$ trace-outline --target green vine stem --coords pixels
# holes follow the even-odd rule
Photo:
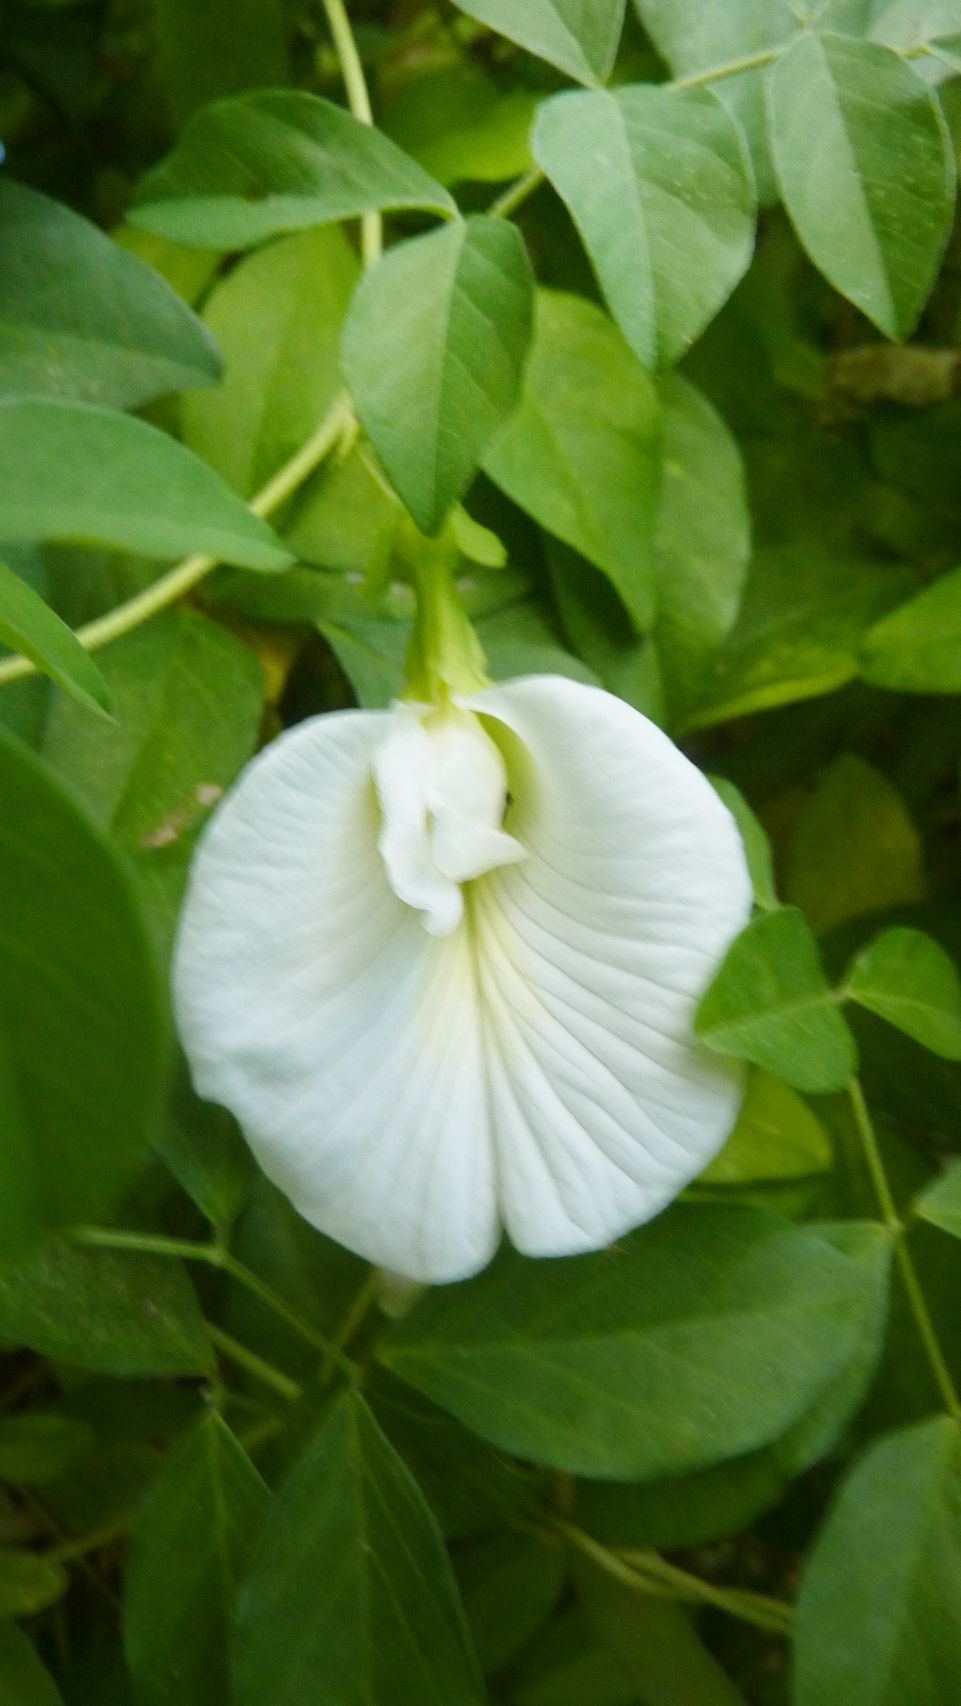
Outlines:
[[[94,651],[119,638],[175,603],[200,582],[218,565],[219,558],[199,553],[186,558],[139,594],[100,617],[76,630],[76,637],[87,651]],[[352,406],[346,394],[342,392],[316,431],[253,498],[249,506],[256,515],[267,517],[292,495],[355,427]],[[0,685],[35,673],[35,665],[20,655],[0,660]]]
[[[324,9],[339,63],[350,108],[355,117],[367,125],[373,125],[373,113],[363,67],[345,5],[343,0],[323,0]],[[365,267],[372,264],[381,256],[383,245],[383,222],[380,213],[366,213],[361,219],[361,246]]]
[[[779,1636],[788,1635],[793,1624],[793,1608],[783,1601],[751,1591],[717,1586],[671,1563],[656,1552],[614,1550],[601,1545],[573,1523],[558,1518],[549,1520],[549,1528],[540,1530],[540,1534],[551,1533],[561,1537],[606,1573],[638,1593],[659,1594],[672,1599],[708,1605],[742,1621]]]
[[[932,1376],[946,1411],[956,1419],[961,1420],[961,1402],[943,1352],[907,1242],[905,1229],[898,1212],[884,1165],[874,1126],[859,1079],[854,1078],[848,1086],[849,1098],[866,1165],[876,1194],[883,1222],[892,1237],[895,1256],[908,1302],[928,1361]]]

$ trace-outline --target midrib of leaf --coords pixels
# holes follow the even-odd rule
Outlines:
[[[834,106],[837,120],[836,133],[843,145],[843,150],[869,239],[877,275],[882,286],[887,311],[894,324],[898,319],[898,312],[891,288],[891,281],[883,251],[879,241],[857,154],[850,135],[848,118],[841,91],[836,81],[829,57],[819,37],[815,35],[812,39],[821,57],[823,68],[834,99]]]

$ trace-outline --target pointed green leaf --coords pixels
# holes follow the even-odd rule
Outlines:
[[[454,0],[460,10],[585,84],[605,81],[613,67],[623,25],[625,0],[523,0],[523,6],[515,0]]]
[[[270,571],[284,568],[292,560],[266,522],[255,516],[203,462],[165,433],[137,418],[84,404],[22,399],[0,402],[0,537],[10,541],[95,542],[157,558],[201,551],[242,567]]]
[[[416,1485],[359,1396],[346,1391],[335,1401],[279,1492],[241,1593],[234,1651],[234,1699],[237,1706],[303,1706],[310,1701],[376,1706],[478,1706],[485,1697],[440,1533]]]
[[[861,674],[872,684],[898,692],[935,693],[961,693],[961,567],[944,575],[875,624],[865,638],[861,661]]]
[[[961,1162],[955,1162],[920,1194],[913,1204],[913,1212],[920,1218],[961,1239]]]
[[[807,1565],[799,1598],[796,1635],[795,1701],[803,1706],[942,1706],[953,1697],[961,1670],[961,1437],[956,1420],[943,1416],[874,1442],[843,1485]]]
[[[924,893],[921,837],[900,794],[884,774],[854,754],[845,753],[833,762],[797,816],[786,873],[786,898],[801,908],[813,929],[820,935],[848,920],[875,911],[920,900]]]
[[[660,482],[661,408],[656,388],[610,321],[596,306],[578,297],[551,291],[538,292],[535,334],[518,409],[485,458],[485,470],[504,492],[552,533],[586,557],[608,576],[640,629],[650,626],[655,601],[655,567],[652,550]]]
[[[6,992],[0,1015],[0,1058],[23,1137],[27,1193],[35,1197],[39,1220],[55,1224],[103,1214],[113,1203],[143,1158],[155,1121],[166,1050],[165,1015],[158,974],[131,879],[115,849],[62,788],[53,771],[12,737],[0,730],[0,985]],[[6,1166],[16,1164],[11,1136],[4,1152]],[[4,1201],[14,1190],[13,1180],[1,1182]],[[102,734],[102,719],[91,719]]]
[[[133,1531],[126,1581],[124,1628],[127,1660],[144,1706],[209,1706],[228,1697],[228,1640],[232,1627],[237,1591],[251,1545],[263,1524],[270,1501],[266,1486],[221,1417],[209,1412],[176,1443],[146,1498]]]
[[[210,1374],[213,1358],[203,1319],[185,1268],[173,1260],[138,1253],[89,1247],[64,1239],[47,1241],[28,1255],[0,1263],[0,1337],[79,1367],[117,1376],[192,1374]]]
[[[185,397],[182,410],[183,442],[213,467],[241,496],[250,497],[292,456],[323,422],[342,389],[339,348],[341,327],[359,270],[356,255],[339,226],[332,226],[296,233],[246,257],[213,290],[203,313],[224,354],[226,373],[217,389]]]
[[[845,994],[860,1005],[876,1013],[938,1055],[951,1060],[961,1060],[961,981],[953,961],[941,946],[930,937],[915,929],[895,928],[878,937],[855,958],[845,981]]]
[[[0,224],[5,236],[0,248],[0,393],[65,396],[94,403],[134,408],[163,393],[214,382],[222,368],[214,340],[183,301],[155,271],[65,207],[15,182],[0,178]]]
[[[564,93],[546,102],[539,111],[531,141],[535,158],[566,203],[583,238],[611,312],[638,358],[648,367],[668,366],[680,358],[727,298],[751,261],[756,205],[751,167],[739,128],[717,96],[708,90],[636,86],[607,91]]]
[[[798,909],[785,907],[756,917],[733,943],[720,969],[699,1005],[694,1026],[706,1044],[721,1053],[752,1061],[804,1093],[825,1093],[842,1089],[857,1069],[857,1053],[854,1039],[827,986],[812,933]]]
[[[530,1260],[506,1251],[475,1281],[426,1293],[381,1343],[380,1357],[400,1378],[422,1391],[493,1443],[521,1457],[578,1475],[646,1479],[689,1471],[757,1448],[796,1423],[848,1359],[860,1326],[863,1274],[815,1236],[762,1209],[701,1202],[677,1206],[605,1252],[557,1260]]]
[[[2,1622],[0,1626],[0,1696],[8,1706],[62,1706],[62,1698],[27,1636],[13,1622]]]
[[[803,33],[771,70],[768,82],[771,144],[785,205],[804,247],[825,276],[890,338],[904,338],[912,331],[934,283],[951,226],[955,189],[955,163],[947,127],[937,101],[898,54],[885,46],[840,35]]]
[[[110,713],[113,707],[110,693],[101,673],[72,631],[24,580],[0,561],[0,640],[26,657],[67,691],[96,712]]]
[[[738,788],[726,778],[710,776],[709,780],[734,818],[742,839],[753,887],[756,906],[764,910],[770,910],[778,906],[772,850],[766,831],[754,811]]]
[[[388,138],[335,104],[298,90],[263,90],[208,105],[190,122],[173,152],[144,178],[128,218],[136,225],[190,247],[241,249],[278,234],[379,210],[413,208],[453,215],[457,207],[448,193]]]
[[[823,1125],[806,1103],[780,1079],[756,1070],[751,1076],[738,1121],[724,1147],[698,1179],[698,1185],[739,1186],[749,1183],[801,1179],[828,1172],[833,1162],[833,1148]]]
[[[363,278],[348,315],[343,342],[344,371],[362,422],[388,475],[422,531],[433,534],[467,489],[492,438],[515,405],[531,331],[533,280],[523,240],[509,222],[477,215],[413,239],[390,250]]]

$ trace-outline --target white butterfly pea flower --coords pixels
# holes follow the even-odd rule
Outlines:
[[[458,1281],[491,1259],[503,1230],[527,1255],[554,1256],[596,1249],[659,1212],[715,1155],[735,1120],[741,1089],[737,1069],[701,1047],[691,1031],[696,1002],[751,909],[751,888],[736,825],[706,780],[655,725],[606,691],[544,675],[442,696],[442,702],[327,714],[296,725],[253,761],[208,828],[193,868],[175,956],[175,1009],[198,1091],[235,1113],[262,1167],[310,1223],[377,1264],[423,1282]]]

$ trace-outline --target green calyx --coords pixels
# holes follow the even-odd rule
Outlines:
[[[419,537],[417,557],[411,564],[416,595],[416,614],[406,657],[406,697],[429,704],[442,704],[453,694],[471,693],[490,684],[484,653],[476,633],[459,600],[452,569],[458,553],[446,539],[428,540]]]

